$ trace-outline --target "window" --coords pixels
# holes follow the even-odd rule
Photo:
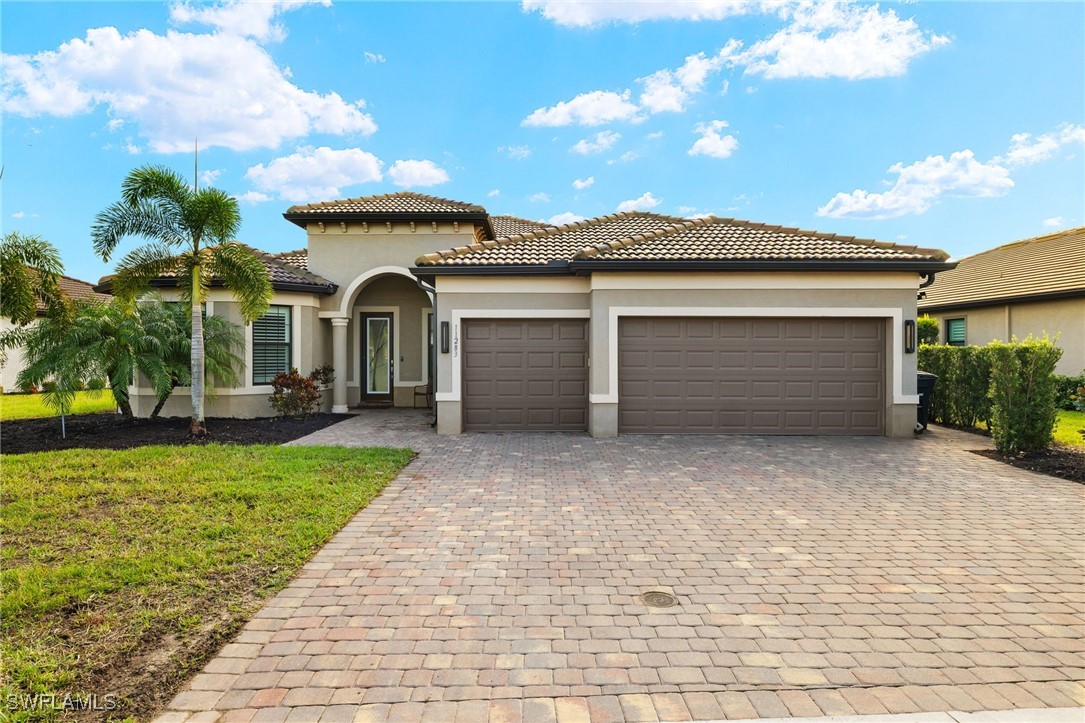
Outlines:
[[[290,371],[292,358],[291,347],[291,306],[271,306],[266,314],[252,324],[253,353],[252,368],[254,385],[269,384],[276,374]]]
[[[966,322],[962,317],[957,319],[946,319],[946,341],[948,345],[962,346],[966,344]]]

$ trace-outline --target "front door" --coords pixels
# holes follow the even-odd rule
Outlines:
[[[362,401],[393,403],[394,363],[393,313],[389,312],[374,312],[361,314],[362,374]]]

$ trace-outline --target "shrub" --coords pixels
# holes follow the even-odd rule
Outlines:
[[[1004,454],[1028,453],[1046,449],[1050,443],[1057,415],[1055,367],[1063,351],[1045,337],[1041,339],[1028,338],[1023,341],[993,342],[986,347],[990,356],[991,372],[990,396],[991,400],[991,434],[997,449]]]
[[[105,380],[100,378],[93,378],[88,381],[86,385],[88,390],[101,390],[105,389],[107,385]]]
[[[1073,397],[1079,394],[1079,390],[1085,387],[1085,369],[1081,374],[1074,376],[1055,375],[1056,387],[1056,403],[1059,409],[1071,411],[1075,410],[1075,403]]]
[[[985,348],[973,346],[922,345],[919,350],[918,363],[920,370],[930,372],[938,377],[930,402],[929,417],[931,421],[966,427],[972,427],[989,420],[989,401],[988,394],[990,371],[990,362]]]
[[[919,344],[937,344],[939,335],[939,324],[938,320],[927,316],[923,316],[917,319],[917,335]]]
[[[311,415],[316,411],[321,399],[320,390],[312,375],[308,376],[301,376],[297,369],[292,369],[287,373],[279,373],[272,380],[273,393],[269,398],[271,405],[280,416],[293,417],[302,417]]]
[[[57,387],[57,383],[52,380],[47,380],[42,382],[41,390],[46,393],[52,393],[56,391]]]
[[[18,384],[18,388],[21,393],[28,394],[35,394],[39,392],[39,389],[37,385],[25,380],[21,380]]]
[[[325,364],[313,370],[310,374],[310,378],[322,388],[326,388],[330,386],[334,380],[334,372],[333,367],[329,364]]]

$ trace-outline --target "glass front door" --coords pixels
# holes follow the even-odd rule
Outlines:
[[[394,380],[393,331],[393,315],[389,313],[362,313],[363,377],[363,397],[368,401],[391,401]]]

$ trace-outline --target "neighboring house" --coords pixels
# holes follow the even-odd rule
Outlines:
[[[6,359],[0,367],[0,385],[5,393],[17,392],[16,379],[19,373],[23,370],[25,362],[22,347],[6,350]],[[93,284],[65,276],[59,276],[58,285],[61,291],[69,297],[78,300],[109,300],[109,295],[94,292]],[[0,333],[6,332],[11,329],[18,327],[8,319],[0,319]],[[37,313],[39,317],[45,314],[45,306],[39,302]]]
[[[993,340],[1057,335],[1063,354],[1056,371],[1065,375],[1077,375],[1085,368],[1085,227],[1003,245],[960,260],[956,269],[939,274],[918,303],[919,311],[939,320],[939,341],[957,345],[971,344],[984,345]]]
[[[329,407],[336,412],[358,404],[421,405],[435,389],[438,432],[522,430],[587,431],[600,438],[626,432],[912,435],[917,406],[915,353],[905,348],[907,322],[914,333],[917,288],[932,274],[952,268],[945,252],[713,217],[693,220],[642,212],[621,213],[557,227],[507,216],[492,216],[480,206],[408,192],[294,206],[283,216],[307,231],[307,249],[262,257],[273,274],[273,310],[246,330],[248,368],[244,387],[222,390],[208,408],[209,415],[269,415],[270,375],[293,366],[304,372],[328,362],[336,369]],[[207,311],[240,318],[227,290],[212,289]],[[150,390],[139,388],[132,397],[137,413],[146,414],[155,401]],[[168,414],[188,414],[188,401],[180,389],[169,401]],[[166,294],[172,279],[155,283]]]

